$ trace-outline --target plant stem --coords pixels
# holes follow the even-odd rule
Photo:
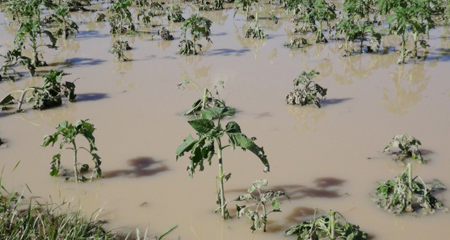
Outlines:
[[[408,190],[409,196],[409,200],[412,204],[412,174],[411,163],[408,163],[407,167],[408,171]]]
[[[335,239],[335,213],[334,211],[330,211],[330,216],[329,225],[331,229],[330,230],[330,239],[333,240]]]
[[[77,153],[78,149],[77,149],[75,141],[74,140],[72,141],[74,153],[74,170],[75,174],[76,182],[79,182],[78,172],[77,165]]]
[[[220,201],[221,215],[225,220],[225,212],[226,208],[224,190],[224,180],[223,182],[224,176],[223,168],[222,153],[222,148],[220,138],[216,138],[216,139],[218,146],[218,150],[219,170],[219,187]]]

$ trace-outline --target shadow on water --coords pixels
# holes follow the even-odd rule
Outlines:
[[[105,60],[96,59],[88,58],[71,58],[66,61],[70,62],[73,66],[91,66],[98,65],[105,62]]]
[[[204,53],[204,56],[215,56],[219,55],[228,56],[232,55],[239,56],[248,52],[250,52],[250,50],[248,49],[238,49],[240,50],[221,48],[223,49],[217,49],[211,50],[207,52]]]
[[[321,103],[321,105],[329,105],[338,104],[344,102],[348,100],[350,100],[353,98],[342,98],[340,99],[324,99],[320,101]]]
[[[77,94],[76,99],[77,102],[90,101],[94,101],[103,99],[108,97],[108,95],[104,93],[85,93],[81,94]]]
[[[76,34],[76,38],[79,39],[96,38],[105,38],[110,37],[110,34],[100,34],[100,32],[95,30],[91,31],[80,31],[80,32]]]
[[[152,176],[154,175],[168,170],[167,166],[161,163],[161,161],[156,161],[152,158],[148,157],[139,157],[128,160],[127,163],[132,169],[124,169],[111,171],[107,172],[103,172],[104,179],[105,178],[126,177],[130,177],[135,178]]]

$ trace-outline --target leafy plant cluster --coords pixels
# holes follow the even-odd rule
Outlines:
[[[425,162],[419,149],[419,145],[421,145],[420,141],[414,137],[407,134],[402,134],[404,135],[396,135],[390,143],[385,147],[384,152],[386,152],[390,151],[390,147],[398,147],[401,151],[397,154],[395,154],[394,160],[398,161],[402,161],[408,157],[412,157],[412,159],[416,159],[417,160],[421,163],[425,163]]]
[[[208,42],[213,43],[209,37],[211,30],[212,21],[204,17],[199,16],[196,14],[192,14],[189,18],[185,20],[181,29],[181,34],[183,39],[180,41],[179,46],[178,54],[183,55],[196,55],[202,52],[202,44],[197,42],[203,37]],[[189,34],[191,39],[187,39]]]
[[[374,200],[378,206],[386,210],[395,214],[408,213],[413,213],[422,208],[424,214],[434,213],[436,208],[445,212],[449,209],[444,207],[442,202],[435,198],[432,194],[433,191],[446,189],[445,186],[436,179],[434,179],[432,183],[427,184],[419,177],[413,177],[411,163],[408,163],[405,171],[397,176],[394,180],[388,180],[379,183],[375,193]]]
[[[29,102],[34,101],[33,108],[41,110],[61,105],[62,101],[61,94],[68,98],[70,102],[74,102],[76,98],[75,89],[75,84],[72,82],[67,82],[69,81],[62,82],[62,77],[66,74],[61,70],[52,70],[47,74],[43,75],[44,82],[43,86],[39,87],[28,87],[23,90],[15,91],[7,95],[2,99],[0,100],[0,104],[6,109],[6,105],[15,103],[16,101],[18,104],[16,112],[21,112],[24,101]],[[19,98],[15,98],[14,95],[15,92],[21,93]],[[25,98],[30,90],[33,95],[25,99]]]
[[[305,105],[314,104],[318,107],[321,107],[320,103],[320,99],[319,94],[323,99],[327,93],[327,89],[322,87],[313,80],[314,77],[320,73],[313,70],[308,73],[304,71],[296,78],[293,80],[294,84],[294,91],[289,93],[286,97],[287,103],[291,105],[299,105],[303,106]]]
[[[315,209],[314,214],[314,219],[306,221],[292,227],[285,232],[286,235],[297,235],[299,240],[305,239],[329,239],[333,240],[338,239],[357,240],[361,240],[368,239],[368,234],[360,230],[359,226],[347,222],[343,215],[341,213],[331,210],[328,212],[322,211],[324,210]],[[319,217],[316,216],[317,212],[321,212],[323,215]]]

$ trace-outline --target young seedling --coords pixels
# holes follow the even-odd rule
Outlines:
[[[95,129],[93,124],[89,123],[88,120],[78,120],[75,125],[69,124],[66,120],[56,126],[57,131],[51,135],[45,135],[42,144],[43,148],[51,145],[53,147],[56,142],[58,142],[59,137],[62,137],[59,147],[61,151],[52,157],[50,176],[58,176],[61,163],[61,152],[67,149],[73,151],[74,163],[75,182],[84,182],[88,179],[82,174],[87,172],[90,166],[84,163],[79,170],[78,153],[80,150],[84,150],[90,154],[94,163],[94,168],[92,173],[91,180],[102,177],[101,168],[100,169],[101,162],[100,158],[96,152],[98,150],[95,144],[95,139],[93,135]],[[89,143],[89,148],[82,147],[78,147],[76,141],[76,137],[81,134]],[[69,145],[69,148],[64,146]]]
[[[365,232],[360,230],[358,225],[355,225],[348,222],[341,213],[331,210],[328,212],[323,211],[316,208],[314,212],[314,219],[303,222],[297,225],[292,227],[285,232],[286,235],[292,235],[296,234],[298,238],[296,239],[312,239],[310,240],[327,239],[334,240],[341,239],[364,240],[368,237]],[[318,211],[324,215],[316,219],[316,216]]]
[[[433,190],[440,190],[445,189],[445,186],[436,179],[427,185],[420,177],[412,177],[412,172],[411,163],[408,163],[405,171],[397,176],[394,180],[388,180],[383,182],[379,182],[375,193],[374,200],[378,206],[397,215],[403,213],[413,213],[419,209],[423,209],[422,214],[430,214],[434,213],[436,208],[445,212],[449,210],[442,203],[431,194]],[[420,180],[420,182],[415,180],[416,178]]]
[[[404,135],[396,135],[390,143],[385,147],[384,152],[386,152],[390,151],[390,147],[397,147],[401,150],[397,155],[396,153],[393,159],[397,161],[402,161],[407,158],[410,157],[417,160],[421,163],[425,163],[420,151],[419,150],[419,145],[421,145],[420,141],[414,137],[407,134],[402,134]]]
[[[314,76],[320,73],[313,70],[308,73],[304,71],[296,78],[293,80],[294,84],[294,92],[290,92],[286,97],[287,103],[291,105],[299,105],[303,106],[305,105],[314,104],[318,107],[321,108],[319,94],[323,99],[327,93],[327,89],[322,87],[318,84],[313,81]]]
[[[109,20],[111,28],[110,33],[114,36],[118,35],[119,39],[115,40],[113,44],[111,49],[111,53],[116,56],[119,61],[128,61],[129,59],[125,56],[124,51],[132,49],[128,46],[128,41],[124,41],[124,35],[136,34],[134,23],[133,25],[132,15],[129,9],[131,5],[131,0],[119,0],[110,5],[109,12],[110,16]]]
[[[310,28],[316,35],[315,43],[324,43],[328,42],[328,41],[322,31],[323,31],[324,23],[329,26],[332,21],[336,18],[335,5],[324,0],[317,0],[315,1],[309,0],[305,1],[301,1],[298,5],[300,17],[299,17],[298,21],[302,22],[305,26]]]
[[[259,1],[257,0],[234,0],[234,8],[235,10],[234,17],[240,8],[241,9],[245,12],[246,19],[249,20],[253,18],[250,14],[250,11],[252,8],[253,3],[257,3]],[[242,6],[239,6],[240,5]]]
[[[119,61],[128,61],[129,59],[125,56],[124,51],[130,50],[132,49],[129,45],[128,41],[119,40],[115,40],[117,41],[114,41],[113,45],[111,48],[111,53],[116,56]]]
[[[23,90],[15,91],[9,94],[0,101],[0,105],[4,105],[12,103],[14,101],[18,101],[18,106],[16,112],[22,112],[22,106],[24,102],[26,95],[28,91],[32,91],[32,97],[25,100],[29,102],[35,100],[33,108],[41,110],[52,107],[62,105],[61,93],[66,97],[68,97],[71,102],[75,101],[76,96],[75,91],[75,84],[72,82],[62,82],[62,77],[66,74],[61,70],[52,70],[47,74],[43,75],[44,83],[42,87],[29,87]],[[15,99],[12,94],[16,92],[20,92],[21,94],[19,99]]]
[[[250,220],[252,221],[252,225],[250,228],[253,232],[257,230],[263,229],[264,232],[266,232],[267,221],[269,213],[277,212],[281,212],[280,207],[280,203],[277,198],[285,197],[289,197],[282,191],[276,191],[270,190],[262,192],[261,188],[268,186],[268,181],[265,179],[260,179],[253,182],[252,185],[248,190],[246,194],[241,195],[234,200],[239,201],[253,202],[252,204],[240,205],[236,205],[236,209],[238,218],[240,218],[244,215]],[[268,211],[269,205],[273,206],[272,207],[272,211]]]
[[[200,0],[198,9],[201,11],[205,11],[222,10],[223,8],[224,0],[214,0],[214,2],[212,3],[206,0]]]
[[[179,47],[178,54],[190,56],[188,55],[196,55],[202,52],[202,45],[196,42],[203,36],[207,41],[213,43],[209,37],[211,30],[212,21],[204,17],[200,17],[196,14],[194,14],[183,22],[184,23],[181,29],[181,33],[183,40],[179,43]],[[189,32],[191,36],[191,40],[187,39],[187,33]]]
[[[215,97],[214,94],[207,88],[205,88],[202,92],[200,89],[196,84],[190,81],[185,80],[177,85],[180,87],[184,88],[185,85],[190,84],[194,86],[199,92],[203,94],[201,98],[197,100],[192,104],[191,109],[184,113],[184,115],[188,115],[195,114],[202,110],[205,110],[212,107],[227,108],[228,110],[227,112],[228,116],[232,116],[235,114],[235,110],[236,109],[227,107],[225,101],[223,100],[218,99],[219,94],[218,91],[218,87],[224,85],[223,81],[218,82],[214,87],[215,93]]]
[[[190,177],[193,177],[196,169],[204,170],[205,160],[210,164],[214,155],[217,155],[219,171],[217,178],[219,185],[217,190],[218,198],[217,202],[223,219],[229,218],[229,213],[227,209],[227,204],[224,191],[224,181],[228,181],[232,173],[226,174],[223,167],[223,158],[222,154],[223,150],[229,147],[233,149],[239,147],[244,150],[248,150],[255,154],[261,161],[265,167],[264,171],[269,172],[269,163],[263,149],[254,143],[257,138],[249,138],[241,132],[241,128],[235,121],[229,121],[223,129],[220,119],[230,114],[230,109],[226,108],[212,107],[212,108],[201,111],[201,118],[189,121],[188,122],[197,133],[198,139],[194,139],[190,134],[176,150],[176,159],[184,155],[185,153],[190,152],[190,162],[187,168]],[[229,144],[225,146],[222,142],[223,135],[227,135]],[[217,126],[215,123],[212,119],[217,119]]]
[[[246,32],[245,37],[246,38],[250,38],[263,39],[268,38],[268,36],[265,30],[261,28],[259,24],[259,20],[258,13],[256,13],[256,17],[255,18],[250,25]]]
[[[62,36],[66,39],[70,36],[75,34],[79,32],[79,28],[77,24],[72,20],[71,21],[71,16],[69,12],[69,7],[65,5],[57,5],[59,6],[55,9],[53,14],[49,15],[48,15],[51,22],[56,22],[58,25],[56,32],[57,37],[58,36]]]

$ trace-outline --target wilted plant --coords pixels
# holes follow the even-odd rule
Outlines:
[[[131,34],[135,34],[135,25],[133,24],[132,15],[129,9],[131,5],[131,0],[117,0],[111,4],[108,10],[110,15],[109,20],[111,28],[110,32],[114,35]]]
[[[344,56],[352,55],[353,51],[353,44],[356,40],[360,40],[360,52],[363,53],[364,43],[367,39],[369,43],[367,47],[367,51],[370,52],[376,51],[381,43],[381,34],[375,32],[374,27],[371,23],[361,21],[357,22],[352,21],[352,20],[347,18],[343,18],[337,25],[336,30],[341,33],[345,33],[345,43]]]
[[[292,49],[301,48],[305,46],[309,45],[309,41],[305,38],[301,37],[295,37],[290,40],[290,41],[285,43],[284,46]]]
[[[312,32],[316,33],[316,37],[315,42],[320,44],[320,42],[324,43],[328,42],[323,33],[324,27],[324,22],[329,26],[332,21],[336,18],[335,5],[325,0],[308,0],[306,1],[301,1],[298,5],[299,13],[300,17],[297,19],[304,24],[306,28],[309,27],[312,31]]]
[[[182,16],[183,12],[181,8],[178,4],[172,4],[168,9],[168,11],[167,20],[173,22],[181,22],[185,21],[185,18]]]
[[[395,214],[408,213],[412,213],[419,209],[423,209],[423,214],[434,213],[436,208],[445,212],[449,209],[444,207],[442,202],[441,202],[432,195],[433,190],[440,190],[445,189],[445,186],[436,179],[428,185],[419,177],[412,177],[412,172],[411,163],[408,163],[405,171],[397,176],[394,180],[388,180],[383,182],[379,182],[375,193],[374,200],[378,206],[386,210]],[[421,181],[420,182],[415,180],[417,178]]]
[[[268,36],[265,30],[261,28],[259,24],[259,20],[258,13],[257,13],[255,18],[250,25],[245,34],[245,38],[250,38],[263,39],[268,38]]]
[[[412,159],[417,159],[421,163],[425,163],[420,151],[419,150],[419,145],[421,145],[420,141],[414,137],[407,134],[402,134],[404,135],[396,135],[390,143],[385,147],[384,152],[386,152],[390,151],[390,147],[397,147],[401,150],[399,154],[395,154],[394,160],[399,161],[401,161],[409,157],[412,157]]]
[[[215,0],[212,3],[206,0],[200,0],[199,3],[198,9],[201,11],[206,11],[219,10],[223,9],[224,0]]]
[[[80,163],[78,161],[78,151],[84,150],[90,154],[94,163],[94,168],[92,173],[91,180],[95,177],[96,178],[102,177],[101,168],[100,169],[101,162],[100,158],[96,152],[98,150],[95,144],[95,139],[93,135],[95,129],[93,124],[89,123],[88,120],[78,120],[75,125],[69,124],[66,120],[56,126],[57,131],[51,135],[45,135],[42,144],[43,147],[52,146],[52,148],[57,141],[60,135],[62,138],[59,147],[61,151],[52,157],[50,176],[58,176],[61,163],[61,152],[67,149],[72,150],[74,155],[74,170],[76,182],[83,182],[88,179],[82,174],[87,172],[89,168],[89,164],[83,164],[79,170]],[[81,134],[89,143],[89,149],[84,147],[78,147],[76,143],[76,137]],[[69,145],[71,147],[65,147],[65,145]]]
[[[160,35],[163,40],[169,41],[174,39],[173,35],[171,34],[169,30],[168,30],[164,27],[163,27],[159,30],[158,31],[158,35]]]
[[[113,45],[111,48],[111,53],[115,55],[119,61],[128,61],[129,59],[125,56],[124,51],[133,49],[129,46],[129,45],[128,41],[119,40],[115,40],[117,41],[114,41]]]
[[[77,24],[72,20],[71,21],[71,16],[69,12],[69,8],[65,5],[58,5],[58,6],[51,15],[46,16],[46,19],[50,22],[55,22],[59,25],[56,31],[56,35],[58,36],[62,36],[67,39],[70,35],[73,35],[79,32],[79,28]]]
[[[287,103],[293,105],[300,105],[302,106],[310,104],[314,104],[320,108],[321,107],[320,103],[320,99],[319,94],[323,99],[327,93],[327,89],[322,87],[313,80],[314,77],[320,73],[313,70],[308,73],[304,71],[296,78],[293,80],[294,84],[294,92],[290,92],[286,97]]]
[[[221,119],[229,114],[230,109],[226,108],[213,107],[209,109],[201,111],[201,118],[189,121],[188,122],[197,133],[198,139],[194,139],[190,134],[176,150],[176,159],[184,155],[185,153],[190,152],[190,162],[187,168],[190,177],[194,177],[193,176],[197,167],[203,172],[206,160],[210,164],[214,155],[217,155],[219,170],[219,174],[217,177],[219,184],[217,191],[218,197],[217,203],[219,206],[222,218],[229,218],[229,213],[227,209],[227,204],[224,191],[224,181],[228,181],[231,177],[231,173],[226,174],[223,169],[223,160],[222,151],[230,146],[234,150],[237,146],[244,150],[248,150],[255,154],[261,161],[265,167],[264,171],[269,172],[269,163],[262,147],[257,146],[254,142],[257,138],[249,138],[241,132],[241,128],[236,122],[232,121],[228,122],[224,129],[221,124]],[[228,135],[228,145],[222,144],[222,136]],[[217,125],[216,125],[212,119],[217,119]]]
[[[227,107],[225,101],[218,98],[219,94],[218,91],[218,87],[224,85],[223,81],[218,82],[214,87],[215,93],[215,97],[214,94],[207,88],[205,88],[202,92],[200,89],[196,84],[190,81],[185,80],[178,84],[178,87],[183,87],[188,84],[190,84],[194,86],[199,92],[203,94],[201,98],[197,100],[192,104],[191,109],[184,113],[186,115],[195,114],[200,111],[203,110],[214,107],[225,108],[225,106],[228,110],[227,112],[228,116],[232,116],[235,114],[235,110],[236,109]]]
[[[234,0],[234,6],[235,10],[234,17],[236,14],[238,10],[241,9],[245,12],[246,19],[251,19],[251,16],[249,15],[250,9],[251,11],[252,5],[253,3],[257,3],[259,1],[257,0]]]
[[[281,212],[280,207],[280,203],[277,198],[286,197],[288,196],[282,191],[276,191],[270,190],[262,192],[261,188],[268,186],[268,182],[265,178],[253,181],[252,186],[248,189],[247,194],[240,195],[234,201],[243,201],[252,202],[251,204],[241,205],[236,205],[236,209],[238,218],[239,218],[245,215],[248,219],[252,221],[252,225],[250,228],[253,232],[262,228],[265,233],[266,231],[267,220],[269,214],[275,212]],[[269,205],[273,206],[272,207],[272,211],[268,211]]]
[[[339,239],[358,240],[362,240],[367,239],[367,234],[359,229],[359,226],[350,223],[346,220],[342,214],[336,211],[331,210],[328,212],[323,211],[316,208],[314,212],[314,219],[303,222],[297,225],[292,227],[284,233],[287,235],[292,235],[296,234],[298,238],[296,239],[309,239],[313,240],[324,239],[336,240]],[[324,215],[316,219],[317,212],[320,212]]]
[[[204,17],[200,17],[196,14],[192,14],[189,18],[185,20],[183,25],[181,29],[181,33],[183,40],[179,43],[179,47],[178,54],[185,55],[196,55],[202,52],[202,45],[196,42],[203,36],[207,41],[213,43],[209,37],[211,30],[212,21]],[[187,33],[190,32],[191,40],[187,39]]]
[[[16,77],[20,77],[23,75],[22,74],[14,69],[15,65],[19,64],[26,67],[29,71],[29,72],[32,77],[35,73],[36,68],[33,66],[32,61],[29,57],[22,55],[22,48],[15,48],[15,49],[7,51],[6,55],[2,55],[0,54],[1,57],[5,58],[5,60],[4,64],[0,69],[0,82],[4,79],[9,79],[14,81]]]
[[[29,87],[23,90],[15,91],[9,94],[0,101],[0,105],[4,105],[12,103],[14,101],[18,101],[18,106],[16,112],[22,112],[22,105],[25,99],[25,97],[28,91],[32,91],[32,96],[25,100],[29,102],[33,100],[35,101],[33,108],[41,110],[52,107],[61,105],[62,103],[61,94],[64,94],[64,96],[68,97],[71,102],[75,101],[76,96],[75,91],[75,84],[72,82],[62,82],[62,77],[66,74],[61,70],[52,70],[47,74],[43,75],[44,83],[42,87]],[[16,92],[21,92],[20,98],[16,100],[12,94]]]

